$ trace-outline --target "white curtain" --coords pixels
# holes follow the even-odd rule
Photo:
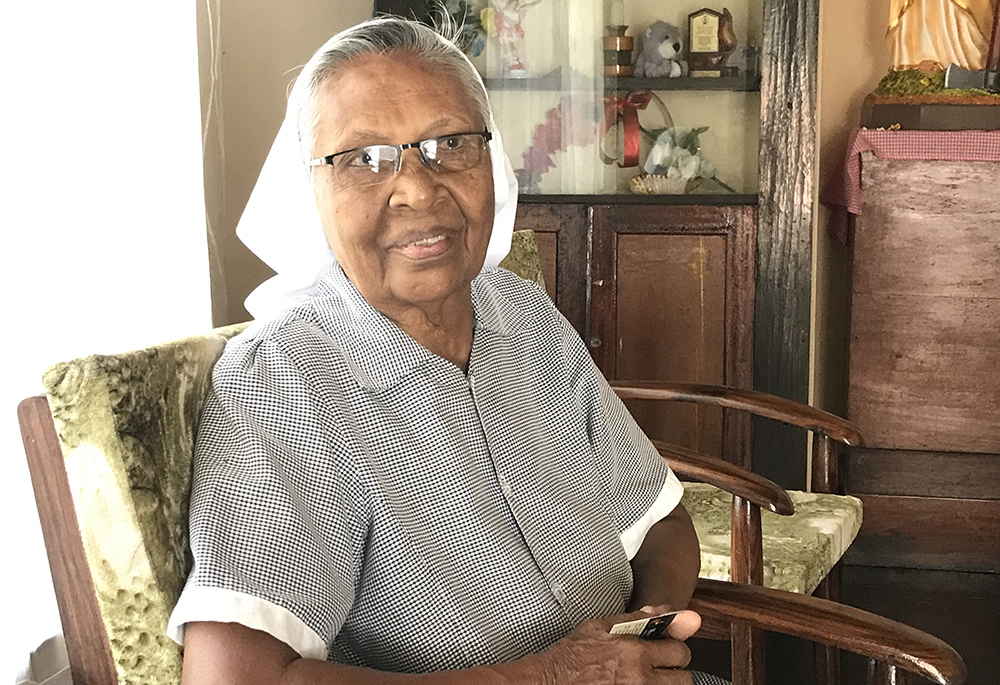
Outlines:
[[[32,649],[60,627],[15,414],[16,402],[41,391],[40,374],[49,363],[91,353],[119,351],[207,329],[211,324],[202,170],[195,3],[185,2],[136,2],[132,0],[51,1],[47,2],[6,2],[0,9],[0,67],[4,92],[0,109],[0,207],[3,370],[0,374],[0,519],[3,523],[0,616],[0,683],[11,683]]]
[[[601,162],[601,145],[604,138],[604,87],[602,39],[607,21],[606,0],[470,0],[473,9],[486,8],[491,18],[483,53],[472,59],[486,79],[497,123],[503,135],[505,146],[521,182],[521,194],[563,194],[615,192],[615,168]],[[512,45],[521,68],[510,69]]]

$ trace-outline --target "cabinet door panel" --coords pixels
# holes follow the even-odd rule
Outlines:
[[[587,281],[589,228],[587,206],[580,204],[564,204],[530,203],[526,202],[518,205],[514,229],[531,229],[536,234],[547,290],[561,312],[580,334],[584,335],[587,323]]]
[[[1000,164],[991,162],[951,162],[935,160],[891,160],[866,155],[863,163],[864,213],[858,219],[855,244],[850,357],[849,418],[857,424],[871,448],[1000,454],[1000,338],[1000,251],[996,218],[1000,203],[996,188]]]
[[[616,378],[623,380],[668,380],[720,384],[724,383],[726,246],[725,236],[653,234],[635,235],[618,235],[616,274]],[[664,411],[653,402],[629,402],[630,410],[649,435],[669,439],[716,456],[721,456],[722,413],[719,408],[677,404]]]
[[[729,385],[747,388],[752,387],[753,263],[753,207],[623,206],[593,207],[591,322],[588,340],[596,362],[610,380],[667,380]],[[749,466],[751,431],[749,418],[714,408],[676,403],[633,402],[628,405],[640,425],[651,437],[679,444]]]

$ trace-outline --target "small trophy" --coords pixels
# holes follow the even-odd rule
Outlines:
[[[738,44],[733,28],[732,15],[726,7],[721,14],[708,8],[703,8],[689,15],[689,37],[688,58],[691,77],[717,77],[735,75],[735,68],[726,68],[725,63]]]

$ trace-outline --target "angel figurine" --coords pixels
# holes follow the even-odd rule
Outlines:
[[[493,24],[500,48],[504,76],[515,78],[521,78],[529,76],[522,51],[523,41],[525,34],[521,23],[526,12],[530,8],[542,0],[491,0]]]

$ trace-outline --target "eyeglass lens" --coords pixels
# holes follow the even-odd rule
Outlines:
[[[406,145],[375,145],[362,147],[334,157],[332,161],[335,173],[340,181],[351,183],[376,183],[398,171],[401,164],[401,151],[411,147],[417,147],[425,165],[440,172],[455,172],[469,169],[483,162],[486,145],[485,137],[480,133],[471,133],[443,136]]]

